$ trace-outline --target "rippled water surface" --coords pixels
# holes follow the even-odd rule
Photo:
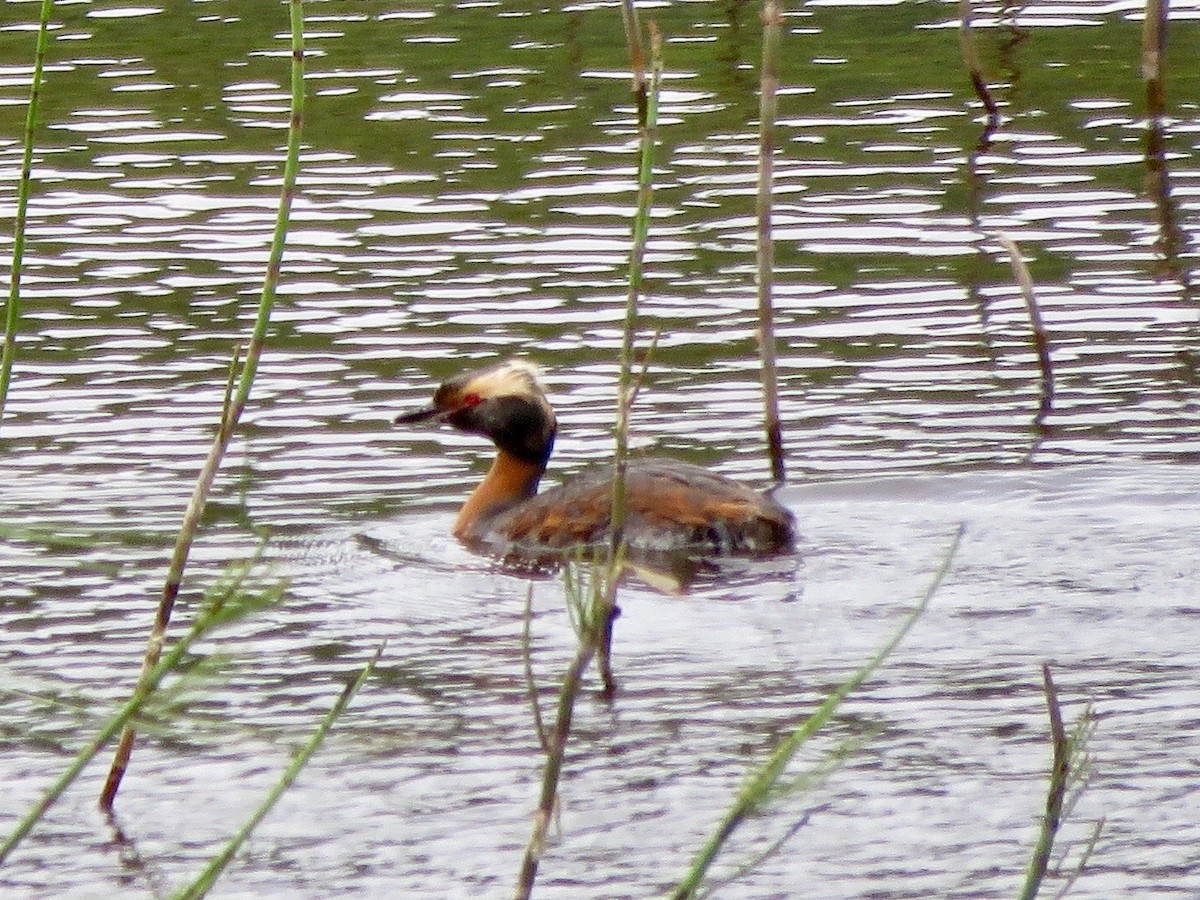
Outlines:
[[[827,4],[791,9],[784,44],[775,199],[777,331],[789,480],[778,496],[795,511],[802,541],[796,558],[735,569],[680,598],[628,584],[617,634],[618,700],[581,703],[567,763],[559,831],[543,862],[536,896],[638,898],[665,892],[712,829],[749,768],[886,640],[938,569],[961,522],[966,529],[948,578],[900,650],[803,754],[797,773],[851,747],[840,767],[748,823],[719,867],[725,875],[807,816],[807,825],[724,895],[742,897],[1014,897],[1042,814],[1050,750],[1040,665],[1052,662],[1069,720],[1094,704],[1093,780],[1059,836],[1070,868],[1101,817],[1106,822],[1073,897],[1200,895],[1199,717],[1200,351],[1194,277],[1198,226],[1196,5],[1172,4],[1167,115],[1149,128],[1140,76],[1141,4],[1027,4],[1013,20],[980,6],[977,41],[1004,116],[991,133],[961,66],[954,3]],[[387,640],[380,666],[314,760],[220,882],[214,896],[509,896],[542,777],[520,652],[527,581],[465,551],[448,535],[454,508],[485,465],[486,448],[459,434],[393,428],[392,419],[461,368],[515,353],[543,363],[561,426],[553,479],[609,455],[637,146],[619,10],[616,6],[306,3],[310,50],[305,147],[273,331],[242,427],[219,478],[176,616],[181,631],[207,586],[269,533],[259,585],[287,579],[282,602],[204,642],[196,674],[146,726],[118,804],[119,833],[94,810],[104,757],[0,871],[6,896],[160,896],[189,879],[251,811],[351,675]],[[257,304],[278,194],[288,103],[287,10],[274,4],[164,3],[136,8],[98,1],[55,5],[29,215],[17,364],[0,431],[0,774],[0,825],[9,828],[132,686],[175,532],[212,434],[234,345],[246,336]],[[754,237],[759,9],[743,2],[647,6],[667,43],[641,346],[659,333],[632,425],[638,451],[679,456],[765,487],[757,366]],[[34,3],[0,5],[0,204],[11,221],[33,50]],[[558,580],[533,582],[532,662],[547,710],[574,643]],[[1054,362],[1054,397],[1045,396],[1026,308],[1001,239],[1014,240],[1028,263]]]

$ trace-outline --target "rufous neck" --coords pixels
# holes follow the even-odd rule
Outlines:
[[[540,479],[545,470],[545,464],[521,459],[505,450],[499,450],[489,470],[483,480],[470,495],[460,510],[453,531],[455,536],[461,539],[479,537],[489,519],[506,509],[536,494]]]

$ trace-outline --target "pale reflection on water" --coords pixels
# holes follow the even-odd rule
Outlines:
[[[791,483],[783,491],[802,532],[799,557],[671,597],[629,584],[617,635],[620,699],[581,705],[563,793],[562,833],[543,863],[538,896],[646,897],[675,879],[757,759],[881,644],[936,569],[959,522],[968,528],[950,578],[891,664],[854,697],[801,763],[853,743],[848,761],[810,793],[783,799],[739,837],[729,863],[763,847],[808,812],[812,822],[731,892],[739,896],[1014,896],[1032,843],[1049,757],[1039,665],[1052,660],[1069,716],[1095,703],[1095,777],[1062,838],[1079,843],[1101,815],[1108,824],[1075,897],[1198,893],[1196,800],[1197,394],[1191,101],[1174,110],[1163,160],[1146,159],[1136,97],[1137,9],[1028,6],[1003,121],[985,148],[951,33],[932,8],[815,5],[794,16],[781,103],[777,203],[777,324]],[[272,337],[244,424],[223,470],[177,617],[185,623],[207,582],[270,530],[268,580],[288,578],[285,602],[207,642],[202,655],[233,654],[223,676],[190,687],[168,725],[145,736],[119,804],[124,848],[94,810],[98,766],[0,873],[0,887],[16,896],[161,895],[193,873],[252,808],[349,676],[386,640],[381,671],[221,884],[223,896],[508,895],[541,775],[519,650],[526,582],[465,551],[448,536],[452,508],[479,474],[485,448],[460,434],[393,430],[393,414],[425,401],[432,383],[479,361],[522,352],[544,363],[562,427],[552,478],[608,455],[634,170],[631,111],[615,10],[467,6],[397,12],[371,2],[319,11],[300,186]],[[230,354],[254,313],[273,220],[287,107],[279,9],[226,23],[199,9],[150,15],[153,43],[137,17],[66,5],[52,55],[30,216],[19,361],[0,436],[1,773],[0,826],[22,812],[133,680],[171,540],[216,419]],[[744,73],[757,11],[692,3],[656,7],[669,58],[641,338],[662,330],[633,422],[638,451],[679,455],[763,486],[756,366],[753,205],[757,100]],[[574,642],[556,579],[534,582],[533,662],[546,707]],[[1054,408],[1035,424],[1041,388],[1024,305],[996,237],[1003,231],[1028,255],[1056,366]],[[21,133],[27,69],[0,80],[3,134]],[[0,204],[12,214],[17,147],[5,143]],[[27,37],[28,3],[0,9],[0,29]],[[1194,97],[1195,74],[1175,71],[1172,92]],[[862,42],[886,18],[892,39]]]

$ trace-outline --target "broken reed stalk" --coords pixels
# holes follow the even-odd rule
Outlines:
[[[1041,398],[1035,422],[1040,425],[1052,409],[1055,391],[1053,371],[1047,334],[1034,291],[1032,277],[1016,243],[1006,235],[1002,233],[997,235],[998,240],[1008,253],[1012,269],[1020,287],[1029,317],[1041,376]]]
[[[1052,765],[1045,811],[1043,815],[1038,840],[1031,858],[1019,900],[1034,900],[1047,871],[1055,837],[1062,820],[1064,799],[1071,774],[1071,752],[1062,717],[1061,708],[1049,665],[1044,663],[1042,667],[1044,687],[1051,729]]]
[[[1148,117],[1155,119],[1161,118],[1165,111],[1165,88],[1163,74],[1165,67],[1169,0],[1147,0],[1145,14],[1142,50],[1142,75],[1146,89]]]
[[[757,227],[757,283],[759,322],[759,337],[764,405],[764,421],[768,454],[774,481],[779,485],[786,479],[780,413],[773,307],[774,248],[772,230],[772,203],[777,97],[779,82],[779,62],[783,18],[780,4],[775,0],[765,0],[762,17],[764,31],[760,105],[760,133],[757,200],[756,205]]]
[[[9,293],[5,306],[5,326],[2,349],[0,349],[0,426],[2,422],[16,349],[15,341],[20,319],[20,286],[23,270],[27,210],[31,183],[32,156],[44,62],[48,40],[48,23],[54,0],[43,0],[40,14],[30,92],[24,129],[22,159],[17,188],[16,212],[13,225],[13,250],[10,271]]]
[[[960,0],[960,44],[966,68],[976,94],[988,113],[988,130],[994,129],[1000,117],[999,108],[987,84],[976,48],[973,33],[973,17],[972,0]]]
[[[138,683],[142,684],[154,669],[161,655],[173,607],[180,590],[183,574],[199,523],[219,467],[247,402],[264,346],[279,277],[299,163],[299,153],[304,105],[304,63],[303,0],[289,0],[291,27],[291,112],[280,200],[256,320],[237,382],[237,388],[222,410],[215,436],[187,506],[173,552],[160,601],[152,627]],[[102,809],[110,812],[132,752],[136,734],[133,725],[127,725],[123,731],[99,801]]]
[[[750,773],[731,806],[710,838],[697,854],[685,876],[668,896],[674,900],[688,900],[695,897],[710,866],[733,833],[748,819],[761,809],[795,753],[830,720],[846,697],[859,687],[887,660],[923,613],[949,573],[966,527],[960,524],[930,584],[914,608],[904,619],[891,637],[872,658],[828,696],[823,703],[788,735],[760,766]]]
[[[199,900],[206,895],[257,826],[294,782],[374,669],[385,647],[386,642],[379,646],[373,657],[355,678],[344,687],[334,704],[304,746],[299,750],[283,772],[279,780],[242,826],[230,839],[220,853],[212,858],[191,884],[174,895],[173,900]]]

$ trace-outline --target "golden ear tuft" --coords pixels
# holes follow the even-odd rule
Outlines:
[[[544,398],[545,390],[541,380],[542,369],[525,359],[511,359],[479,372],[463,385],[461,389],[463,393],[472,393],[484,398],[494,398],[508,396],[528,396]]]

